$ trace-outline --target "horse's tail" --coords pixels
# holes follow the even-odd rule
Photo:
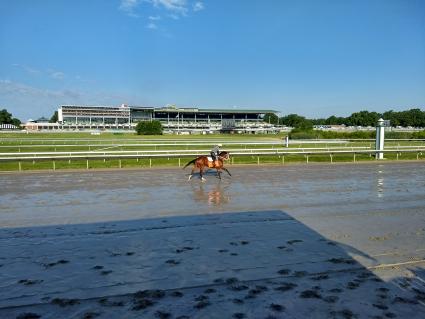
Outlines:
[[[187,163],[183,168],[184,169],[191,164],[194,164],[197,159],[198,158],[196,158],[192,160]]]

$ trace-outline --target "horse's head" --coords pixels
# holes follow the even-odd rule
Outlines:
[[[230,158],[230,154],[228,152],[224,151],[223,151],[219,153],[219,157],[224,160],[229,160]]]

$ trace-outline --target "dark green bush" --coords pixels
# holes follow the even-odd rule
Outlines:
[[[344,132],[325,131],[317,130],[312,130],[294,129],[288,134],[291,139],[349,139],[368,139],[375,138],[376,132],[374,131],[366,131]]]
[[[138,123],[135,129],[137,134],[140,135],[162,135],[163,127],[162,129],[162,125],[159,121],[153,120],[155,121],[142,121]]]
[[[412,134],[412,138],[419,139],[425,139],[425,130],[422,130],[424,131],[414,132]]]
[[[295,129],[293,129],[289,134],[289,138],[292,139],[317,139],[318,137],[317,131],[313,130],[305,130],[297,128]]]

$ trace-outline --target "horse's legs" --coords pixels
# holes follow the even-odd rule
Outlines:
[[[188,178],[188,181],[190,181],[193,175],[195,170],[195,165],[192,169],[191,173]]]
[[[232,176],[228,170],[227,168],[223,167],[224,170],[231,176]]]
[[[219,179],[221,179],[221,172],[217,167],[217,174]]]
[[[207,180],[203,177],[203,169],[201,166],[200,171],[200,176],[202,181],[203,181]]]

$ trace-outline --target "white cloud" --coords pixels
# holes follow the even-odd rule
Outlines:
[[[195,2],[193,5],[193,11],[196,11],[194,12],[200,11],[204,9],[204,5],[203,3],[198,1],[199,2]]]
[[[81,98],[81,94],[76,91],[66,89],[57,91],[45,89],[41,89],[20,83],[15,82],[8,80],[0,80],[0,93],[10,95],[18,95],[22,97],[37,98],[72,98],[73,100]]]
[[[23,120],[30,118],[36,118],[42,116],[49,116],[57,109],[59,105],[68,104],[97,105],[119,105],[124,101],[132,100],[136,99],[109,92],[85,89],[86,90],[76,89],[61,89],[57,90],[45,89],[24,84],[5,79],[0,79],[0,95],[2,98],[2,107],[12,111],[13,115]]]
[[[177,0],[121,0],[119,10],[125,13],[129,16],[134,17],[139,17],[137,11],[142,4],[150,5],[157,10],[162,11],[162,16],[163,16],[176,20],[180,19],[182,17],[186,17],[191,8],[195,12],[203,10],[205,9],[203,2],[199,1]],[[158,29],[158,21],[162,19],[160,15],[151,15],[147,17],[149,22],[146,26],[146,28],[154,30],[154,29]]]
[[[124,12],[129,16],[134,17],[139,17],[135,12],[135,10],[139,5],[141,1],[139,0],[121,0],[120,7],[119,5],[119,10],[120,10]]]
[[[57,70],[51,69],[43,70],[43,71],[26,65],[20,64],[15,64],[17,63],[11,65],[24,71],[29,74],[34,74],[44,76],[48,75],[50,77],[57,80],[62,80],[66,77],[65,73],[62,72]]]
[[[158,9],[161,9],[175,15],[186,16],[190,8],[195,12],[205,9],[203,2],[199,1],[192,2],[188,2],[188,0],[121,0],[119,10],[125,12],[127,15],[135,17],[140,17],[136,12],[139,6],[144,3],[149,4]],[[154,17],[153,15],[148,18]]]
[[[179,20],[181,18],[176,14],[169,14],[167,15],[170,19],[171,18],[175,20]]]
[[[50,75],[53,79],[61,80],[65,78],[65,74],[63,72],[57,71],[52,71],[51,70]]]
[[[40,74],[41,72],[40,70],[36,69],[35,68],[20,64],[12,64],[12,66],[19,68],[23,70],[28,73],[33,74]]]
[[[152,23],[149,23],[145,26],[149,29],[157,29],[157,25],[155,23],[151,22]]]
[[[187,5],[187,1],[185,0],[146,0],[151,2],[155,7],[161,7],[166,9],[167,10],[179,13],[183,15],[184,15],[188,12]]]

